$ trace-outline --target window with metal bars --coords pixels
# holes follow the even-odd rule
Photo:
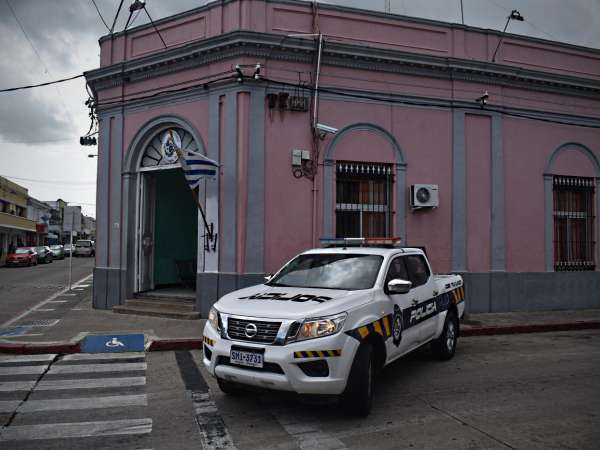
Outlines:
[[[393,174],[392,165],[373,163],[340,162],[336,163],[336,237],[390,237],[392,232],[392,196]]]
[[[595,219],[594,212],[594,205],[595,183],[594,178],[563,176],[553,176],[553,183],[554,248],[554,270],[559,271],[580,271],[595,270],[595,258],[594,223]]]

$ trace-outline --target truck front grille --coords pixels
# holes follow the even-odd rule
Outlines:
[[[227,323],[227,330],[229,338],[236,340],[266,344],[272,344],[275,340],[282,322],[261,321],[257,320],[229,317]],[[247,335],[246,331],[248,326],[252,324],[256,327],[256,334],[252,336]]]

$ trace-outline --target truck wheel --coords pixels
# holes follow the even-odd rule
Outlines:
[[[229,381],[224,380],[220,378],[217,378],[217,382],[219,387],[223,393],[230,395],[233,395],[238,394],[242,391],[241,387],[237,384]]]
[[[345,405],[352,414],[363,417],[369,415],[372,405],[374,378],[373,350],[371,344],[362,344],[358,349],[351,368],[346,388],[343,394],[343,400]]]
[[[453,357],[456,349],[458,334],[458,320],[454,312],[449,311],[447,314],[443,329],[440,337],[431,342],[432,351],[437,358],[441,360],[448,360]]]

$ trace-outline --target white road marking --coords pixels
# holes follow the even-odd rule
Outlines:
[[[5,363],[10,363],[31,362],[42,362],[51,361],[55,358],[56,354],[41,354],[39,355],[28,355],[0,356],[0,364]]]
[[[41,374],[45,371],[49,364],[45,364],[43,365],[26,366],[10,367],[0,367],[0,375],[4,376],[7,375],[14,375],[37,374]]]
[[[65,303],[69,300],[51,300],[53,301],[49,301],[48,303]]]
[[[48,372],[50,374],[60,374],[83,373],[113,372],[130,371],[139,371],[146,370],[147,366],[146,363],[121,363],[117,364],[95,364],[73,365],[53,365]]]
[[[11,413],[15,411],[21,403],[21,400],[15,400],[13,401],[0,401],[0,413]]]
[[[208,393],[192,392],[192,399],[197,423],[200,429],[200,438],[204,449],[236,450],[236,448],[223,421],[214,402],[210,398]]]
[[[41,336],[45,335],[42,333],[30,333],[26,334],[22,334],[18,335],[19,338],[26,337]]]
[[[35,379],[30,381],[5,382],[0,382],[0,392],[28,391],[35,385]]]
[[[18,321],[29,314],[34,310],[38,308],[42,307],[50,301],[51,301],[62,295],[66,295],[65,293],[69,291],[68,287],[50,296],[50,297],[13,318],[1,325],[2,328],[7,327],[12,324]],[[87,281],[91,276],[90,274],[77,282],[77,283],[81,283]]]
[[[147,406],[147,399],[146,394],[140,394],[138,395],[127,395],[107,396],[72,398],[66,398],[51,400],[29,400],[21,405],[18,409],[18,413],[25,413],[45,411],[82,410],[87,410],[105,408],[136,406]],[[0,402],[0,411],[2,411],[2,402]]]
[[[276,409],[273,414],[285,431],[295,439],[299,447],[303,450],[342,450],[347,448],[342,441],[335,437],[329,435],[321,430],[319,422],[306,415],[296,415],[296,413],[288,409]]]
[[[92,285],[89,284],[80,284],[74,287],[82,288],[86,288]]]
[[[50,309],[46,308],[42,309],[43,308],[38,308],[33,311],[38,312],[48,312],[55,311],[55,309]]]
[[[64,380],[43,380],[36,386],[36,390],[61,390],[80,389],[103,388],[119,387],[142,386],[146,384],[146,377],[121,377],[119,378],[102,378],[86,379]],[[2,385],[0,382],[0,390],[2,390]]]
[[[145,357],[145,352],[130,352],[128,353],[95,353],[90,354],[86,353],[80,353],[67,355],[61,360],[64,361],[94,360],[119,359],[125,359],[140,358]]]
[[[68,293],[66,293],[64,294],[59,295],[63,297],[66,296],[76,296],[79,294]]]
[[[108,421],[85,422],[73,423],[63,423],[17,426],[4,427],[0,436],[0,441],[30,440],[72,438],[77,438],[103,436],[146,434],[151,432],[152,428],[152,419],[146,418],[144,419],[135,419]]]

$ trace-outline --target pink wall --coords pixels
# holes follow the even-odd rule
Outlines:
[[[589,147],[600,158],[597,130],[505,117],[503,121],[503,134],[505,174],[507,270],[517,272],[544,271],[544,182],[543,177],[545,166],[553,151],[561,145],[574,140]],[[554,168],[555,173],[585,176],[593,176],[590,166],[576,151],[568,150],[560,156]]]
[[[466,188],[467,192],[466,204],[467,212],[467,271],[472,272],[482,272],[489,271],[490,267],[491,219],[491,117],[485,116],[466,114],[465,119]]]

